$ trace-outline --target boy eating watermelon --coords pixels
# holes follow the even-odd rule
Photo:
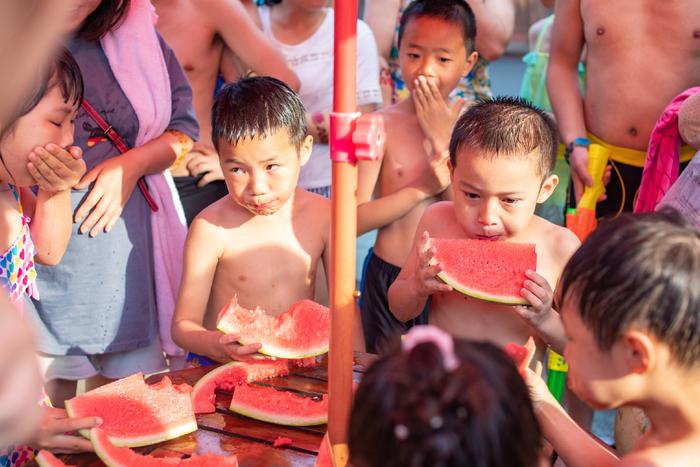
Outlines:
[[[172,330],[175,342],[189,351],[211,360],[226,361],[256,352],[261,344],[237,345],[237,334],[223,334],[216,330],[217,313],[236,295],[240,306],[252,309],[257,306],[274,315],[283,313],[294,303],[302,299],[313,299],[316,273],[319,260],[327,268],[330,227],[330,201],[296,187],[300,169],[310,156],[313,138],[307,134],[304,108],[298,97],[282,82],[270,77],[244,78],[224,87],[217,96],[212,113],[214,143],[218,152],[229,194],[205,209],[192,221],[185,247],[184,270]]]
[[[559,180],[552,173],[556,159],[557,136],[554,123],[544,112],[519,99],[498,98],[474,106],[459,118],[454,128],[449,146],[453,200],[436,203],[427,208],[418,225],[413,248],[397,279],[389,290],[389,302],[392,313],[401,321],[407,321],[417,316],[430,298],[429,322],[459,337],[490,341],[502,347],[510,342],[524,343],[533,333],[556,350],[564,347],[565,339],[558,313],[552,309],[552,291],[567,260],[579,246],[579,241],[570,231],[534,215],[536,204],[544,202],[552,193]],[[443,269],[442,263],[436,259],[436,246],[431,244],[430,238],[476,239],[486,242],[513,242],[534,244],[537,255],[537,271],[529,270],[519,293],[532,306],[526,307],[490,302],[462,295],[436,277]],[[542,360],[541,348],[535,360]]]
[[[601,224],[566,265],[556,294],[569,340],[564,353],[569,365],[569,385],[579,397],[595,408],[637,407],[643,409],[649,419],[649,428],[630,453],[619,459],[577,426],[566,414],[539,377],[529,370],[527,377],[536,411],[545,436],[568,466],[697,466],[700,453],[700,412],[696,406],[700,394],[700,234],[692,229],[676,211],[633,215],[627,214]]]

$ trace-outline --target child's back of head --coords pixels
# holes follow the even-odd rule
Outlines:
[[[512,467],[537,465],[540,451],[540,432],[524,382],[512,362],[499,348],[487,343],[471,342],[455,339],[433,326],[417,326],[405,338],[400,349],[381,358],[370,367],[357,390],[351,416],[349,441],[351,461],[355,467],[396,466],[493,466]]]
[[[536,166],[537,173],[543,180],[551,174],[556,163],[558,140],[556,127],[552,119],[543,111],[522,98],[498,97],[473,106],[459,118],[453,129],[449,150],[452,166],[457,167],[461,150],[467,148],[482,157],[512,157],[532,159]]]
[[[665,210],[657,213],[639,214],[627,214],[601,224],[573,256],[565,268],[559,283],[558,298],[563,308],[576,309],[584,325],[590,330],[597,345],[603,351],[609,351],[627,330],[636,329],[652,335],[668,347],[675,361],[686,367],[691,367],[700,363],[700,259],[700,233],[692,229],[676,211]]]
[[[287,132],[291,141],[298,150],[307,134],[307,130],[304,106],[298,96],[283,82],[271,77],[249,77],[224,86],[219,92],[215,100],[212,111],[213,143],[219,153],[221,144],[237,145],[241,140],[266,137],[282,129]]]

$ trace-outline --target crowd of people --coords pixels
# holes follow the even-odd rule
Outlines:
[[[575,0],[542,1],[555,12],[533,27],[534,42],[523,97],[493,97],[487,63],[501,56],[513,35],[516,9],[513,0],[365,0],[364,20],[357,20],[357,111],[382,116],[387,133],[382,159],[358,162],[357,235],[377,230],[376,242],[366,261],[357,316],[357,350],[380,354],[356,390],[349,426],[350,463],[356,467],[485,465],[492,466],[690,466],[700,452],[700,413],[693,398],[700,395],[700,191],[694,178],[670,191],[678,177],[691,172],[700,143],[700,9],[694,0],[618,2]],[[69,418],[62,408],[82,380],[87,390],[140,371],[146,374],[249,357],[261,347],[216,330],[216,316],[235,294],[241,306],[280,314],[301,298],[324,302],[329,276],[332,184],[329,138],[333,91],[333,4],[325,0],[68,0],[45,37],[27,39],[25,54],[43,65],[33,78],[18,61],[18,73],[25,81],[0,112],[0,275],[4,293],[0,299],[0,466],[24,466],[39,448],[65,454],[93,449],[75,430],[100,426],[99,418]],[[441,270],[431,238],[462,238],[535,244],[538,270],[528,271],[520,293],[529,306],[509,306],[466,297],[436,278]],[[607,188],[597,204],[599,227],[583,242],[563,224],[564,214],[594,182],[588,169],[588,149],[595,144],[608,149],[611,158],[602,178]],[[547,352],[563,353],[570,367],[565,408],[549,391],[539,371]],[[618,410],[618,436],[609,445],[589,433],[592,410]],[[521,375],[500,348],[534,335],[537,348],[531,368]],[[35,50],[54,40],[53,56]],[[46,21],[38,9],[33,22]]]

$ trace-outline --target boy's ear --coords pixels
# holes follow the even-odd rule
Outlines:
[[[558,175],[552,174],[544,180],[542,184],[538,195],[537,202],[538,204],[546,201],[552,194],[559,182]]]
[[[472,69],[475,65],[479,57],[478,52],[475,51],[473,52],[467,56],[467,58],[463,71],[462,76],[466,76]]]
[[[647,334],[637,330],[628,330],[621,337],[627,367],[630,373],[641,374],[645,373],[657,364],[658,356],[658,350],[654,340]]]
[[[309,161],[311,154],[313,146],[313,138],[311,135],[307,135],[304,139],[301,144],[299,153],[300,159],[300,165],[303,166]]]

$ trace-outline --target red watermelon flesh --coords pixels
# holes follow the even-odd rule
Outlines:
[[[315,464],[315,467],[333,467],[333,457],[331,451],[331,446],[327,431],[321,442]]]
[[[129,377],[121,379],[83,394],[67,401],[65,405],[68,415],[73,418],[97,416],[103,420],[101,428],[116,446],[144,446],[172,439],[197,430],[197,425],[193,410],[190,392],[193,390],[188,384],[173,385],[168,377],[152,385],[146,384],[140,372]],[[80,430],[83,436],[89,437],[88,430]]]
[[[35,457],[35,460],[39,467],[77,467],[73,465],[67,465],[50,452],[45,450],[41,450]]]
[[[235,455],[223,456],[209,454],[201,456],[195,455],[187,459],[182,459],[175,457],[155,457],[147,455],[141,455],[127,447],[117,447],[113,445],[105,432],[99,428],[95,428],[90,431],[90,436],[96,453],[101,460],[109,467],[136,467],[140,466],[145,467],[237,467],[238,463]]]
[[[523,346],[513,343],[508,343],[503,349],[513,360],[522,376],[526,377],[526,370],[529,366],[536,351],[536,345],[531,335]]]
[[[520,292],[526,279],[525,273],[528,269],[536,271],[537,257],[534,244],[526,244],[485,240],[433,238],[429,241],[436,249],[435,260],[442,264],[442,270],[437,277],[457,291],[469,296],[488,301],[513,305],[528,305],[529,303],[521,296]]]
[[[236,387],[245,383],[286,375],[289,373],[287,360],[282,359],[278,360],[272,359],[251,359],[244,362],[236,361],[217,367],[202,377],[195,385],[192,394],[194,413],[213,413],[215,409],[215,388],[231,391]]]
[[[289,426],[303,426],[318,425],[327,423],[328,411],[328,400],[327,395],[323,395],[321,400],[302,396],[286,391],[281,391],[271,387],[245,384],[235,389],[232,399],[230,408],[233,412],[266,422]]]
[[[260,353],[275,357],[290,359],[302,359],[328,353],[330,329],[330,314],[328,308],[309,300],[302,300],[292,305],[288,311],[278,316],[270,315],[258,307],[253,310],[247,309],[238,305],[236,296],[219,314],[218,329],[225,333],[237,333],[241,335],[239,342],[244,345],[252,343],[261,343]]]

